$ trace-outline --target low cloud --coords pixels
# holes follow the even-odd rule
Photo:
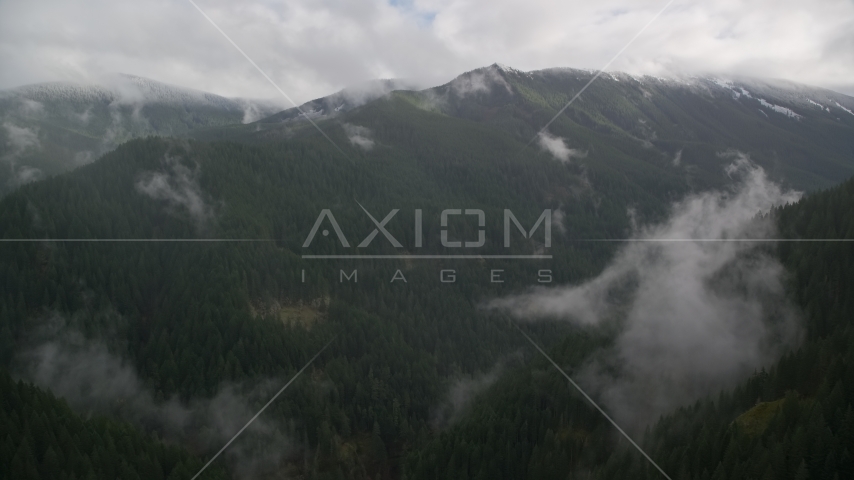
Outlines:
[[[14,188],[38,180],[44,176],[41,169],[25,165],[18,165],[21,155],[41,149],[41,143],[38,136],[38,128],[20,127],[9,122],[4,122],[2,126],[6,133],[5,150],[0,160],[9,167],[9,176],[7,180],[7,187]]]
[[[145,132],[154,133],[148,120],[141,113],[143,103],[133,104],[125,104],[116,99],[108,105],[110,119],[110,123],[101,137],[100,142],[97,148],[99,155],[106,153],[114,149],[120,144]],[[126,113],[130,110],[130,114]]]
[[[497,86],[505,89],[508,93],[512,94],[512,90],[510,86],[498,71],[498,67],[490,66],[460,75],[450,82],[449,86],[452,92],[459,97],[464,97],[478,92],[488,93],[492,92],[493,87]]]
[[[27,350],[16,357],[17,371],[23,378],[65,399],[73,409],[85,414],[111,414],[159,433],[164,439],[198,447],[210,452],[218,451],[254,414],[260,405],[275,392],[281,382],[263,382],[252,388],[235,384],[221,385],[216,395],[208,399],[194,399],[184,403],[174,397],[164,401],[156,401],[152,392],[137,375],[132,365],[110,351],[104,344],[87,340],[79,333],[63,329],[61,335]],[[223,454],[238,478],[255,478],[276,468],[287,455],[294,453],[297,444],[283,433],[283,427],[263,416],[258,418]],[[63,322],[58,317],[55,322]]]
[[[86,151],[82,151],[75,153],[74,160],[74,166],[82,166],[91,163],[96,159],[92,151]]]
[[[286,104],[285,101],[280,101],[276,99],[246,99],[239,98],[233,99],[243,111],[242,124],[252,123],[267,117],[290,107],[290,104]]]
[[[24,98],[20,98],[21,102],[18,110],[21,115],[26,118],[33,118],[39,116],[44,110],[43,104],[37,101],[30,99]]]
[[[351,143],[367,151],[372,149],[374,145],[374,141],[370,138],[371,132],[368,128],[352,124],[344,123],[343,127],[348,138]]]
[[[587,152],[567,147],[563,138],[552,135],[545,131],[543,131],[538,134],[537,141],[539,146],[544,150],[550,153],[556,159],[562,162],[568,162],[573,158],[584,158],[587,156]]]
[[[13,154],[16,155],[29,148],[40,148],[41,145],[38,136],[38,128],[19,127],[9,122],[4,122],[3,126],[7,134],[7,142]]]
[[[24,185],[38,180],[43,177],[43,171],[38,168],[24,165],[13,169],[13,178],[9,181],[15,186]]]
[[[674,166],[679,166],[681,163],[683,149],[679,149],[675,154],[672,160],[673,167]]]
[[[205,202],[197,180],[200,173],[200,167],[196,164],[192,170],[182,163],[180,159],[167,154],[164,158],[162,171],[156,172],[144,172],[134,184],[137,191],[156,200],[165,201],[171,208],[186,211],[200,227],[213,217],[213,208]]]
[[[432,413],[431,424],[434,429],[442,429],[454,424],[460,420],[476,397],[496,382],[504,368],[505,362],[498,362],[491,370],[485,373],[458,378],[452,384],[445,399]]]
[[[420,90],[429,86],[423,82],[413,80],[401,79],[377,79],[350,86],[333,95],[333,101],[338,101],[343,100],[352,108],[358,107],[376,99],[383,97],[395,90]]]
[[[741,153],[729,169],[736,182],[731,191],[696,194],[673,205],[669,218],[661,223],[640,228],[633,237],[642,240],[625,244],[599,276],[579,285],[542,289],[492,301],[488,306],[524,320],[548,317],[565,319],[581,325],[612,325],[618,328],[614,344],[589,360],[574,376],[613,412],[618,421],[637,429],[677,407],[730,386],[778,358],[782,352],[798,343],[800,332],[796,311],[786,299],[783,267],[762,242],[679,242],[672,239],[703,239],[772,238],[775,233],[773,219],[756,215],[775,206],[798,200],[800,193],[783,191]]]
[[[249,102],[242,103],[244,114],[242,121],[243,124],[251,123],[264,118],[266,112],[262,112],[262,111],[256,103]]]
[[[83,125],[87,125],[93,116],[92,111],[92,106],[88,106],[83,112],[78,114],[73,114]]]

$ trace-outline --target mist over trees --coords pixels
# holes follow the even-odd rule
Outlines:
[[[846,478],[854,473],[851,369],[852,256],[851,243],[777,242],[736,245],[635,246],[587,240],[687,235],[799,239],[854,238],[854,181],[798,198],[791,192],[838,182],[851,171],[847,127],[802,111],[802,101],[759,89],[763,96],[802,115],[801,120],[780,113],[761,124],[750,99],[733,98],[731,84],[703,97],[701,85],[681,87],[623,78],[590,89],[590,101],[557,119],[542,142],[525,145],[587,77],[576,71],[542,71],[528,76],[493,66],[432,90],[392,92],[342,113],[317,119],[344,155],[292,112],[254,124],[194,130],[195,139],[151,137],[132,140],[75,171],[20,186],[0,201],[0,238],[44,241],[0,241],[1,477],[6,478],[189,478],[329,340],[332,344],[200,478],[433,479],[657,478],[658,473],[518,334],[512,318],[609,409],[624,408],[632,434],[673,479]],[[311,259],[302,255],[460,254],[552,256],[548,259]],[[545,248],[542,228],[529,237],[512,230],[511,247],[504,246],[505,209],[529,230],[547,209],[552,212],[551,247]],[[334,230],[304,241],[324,208],[332,212],[351,246],[343,246]],[[695,342],[688,352],[661,335],[631,353],[637,334],[668,327],[679,337]],[[442,227],[441,212],[448,209],[482,210],[484,225],[462,214]],[[396,248],[382,233],[359,249],[381,220],[397,209],[384,228],[403,246]],[[484,232],[482,248],[444,248],[441,232],[451,239],[474,241]],[[806,164],[806,144],[824,153],[820,161]],[[625,400],[655,389],[647,404]],[[421,247],[416,240],[416,210],[422,213]],[[442,270],[453,270],[456,282],[442,282]],[[165,240],[77,242],[60,239]],[[710,340],[732,338],[725,350]],[[654,368],[657,351],[668,368]],[[778,145],[801,145],[777,155]],[[674,380],[673,398],[660,402]],[[552,282],[543,290],[544,269]]]

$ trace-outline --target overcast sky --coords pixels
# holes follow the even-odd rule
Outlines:
[[[668,1],[664,0],[597,0],[593,1],[517,0],[291,0],[251,1],[195,0],[294,100],[303,101],[328,94],[345,86],[375,78],[409,78],[440,84],[465,71],[498,62],[523,70],[553,67],[602,68]],[[229,96],[264,98],[278,95],[265,79],[185,0],[0,0],[0,88],[53,80],[83,81],[114,72],[128,73]],[[783,78],[854,94],[854,0],[676,0],[608,70],[666,76],[669,72],[735,74]]]

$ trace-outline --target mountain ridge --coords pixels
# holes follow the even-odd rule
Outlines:
[[[442,85],[417,91],[392,90],[364,105],[338,112],[325,110],[311,117],[324,129],[374,127],[358,124],[359,110],[371,109],[373,104],[393,98],[443,116],[456,117],[495,128],[531,146],[524,155],[543,153],[589,165],[592,160],[577,158],[616,149],[624,155],[647,159],[654,163],[670,163],[690,177],[720,175],[723,156],[737,150],[750,155],[776,179],[803,190],[829,187],[854,174],[854,119],[854,98],[823,89],[750,80],[725,80],[720,78],[666,79],[606,73],[599,78],[559,116],[555,116],[596,75],[595,71],[561,68],[524,72],[496,64],[467,72]],[[294,108],[243,126],[198,130],[190,135],[200,139],[258,142],[282,140],[301,135],[316,135],[316,130]],[[325,97],[312,104],[335,103]]]
[[[536,134],[594,74],[509,74],[494,67],[426,91],[394,90],[352,109],[317,119],[328,140],[306,122],[276,121],[193,128],[187,136],[203,131],[215,141],[158,137],[132,139],[77,170],[23,186],[0,200],[0,269],[0,359],[31,363],[17,372],[43,389],[63,393],[76,406],[109,405],[111,414],[138,419],[136,431],[158,430],[143,419],[177,405],[186,410],[208,404],[227,385],[282,385],[333,336],[336,342],[263,414],[294,446],[257,465],[271,475],[284,472],[309,478],[507,478],[566,479],[567,469],[588,469],[600,477],[626,478],[646,467],[614,441],[613,428],[566,385],[565,379],[531,348],[506,319],[483,311],[483,302],[541,286],[545,270],[555,285],[578,285],[607,268],[620,244],[586,239],[623,239],[668,217],[671,208],[704,191],[714,206],[734,191],[731,164],[763,164],[787,183],[838,183],[846,174],[848,129],[820,113],[795,111],[803,120],[763,107],[760,101],[718,84],[687,88],[620,80],[597,82],[540,137]],[[666,418],[648,451],[670,472],[692,472],[691,478],[746,478],[722,475],[766,454],[735,456],[749,439],[732,435],[729,423],[761,399],[773,402],[794,385],[806,395],[824,370],[832,403],[821,397],[825,418],[845,418],[839,397],[852,388],[831,387],[852,364],[840,355],[816,362],[823,345],[813,341],[807,354],[784,357],[781,366],[798,359],[807,381],[797,385],[785,373],[763,386],[750,379],[735,401],[718,402],[726,411],[688,407],[692,439]],[[827,319],[823,316],[834,295],[850,291],[850,248],[793,242],[782,247],[797,299],[811,311],[807,329],[814,340],[845,327],[852,302],[838,302]],[[744,218],[778,223],[783,238],[827,238],[838,225],[851,232],[851,180],[841,188],[811,195],[803,205],[756,216],[750,208]],[[528,322],[521,327],[562,365],[577,366],[612,345],[621,317],[600,331],[560,321]],[[313,255],[456,253],[445,240],[474,240],[482,235],[485,243],[465,250],[477,259],[312,260]],[[490,255],[543,253],[545,230],[511,230],[512,248],[501,242],[508,209],[527,228],[548,210],[552,213],[550,259],[526,261],[486,258]],[[781,472],[806,460],[814,478],[833,478],[825,453],[850,464],[842,446],[817,453],[788,448]],[[113,384],[115,375],[79,367],[106,360],[133,381],[134,389],[80,389],[77,385]],[[818,414],[802,415],[810,403],[793,396],[786,421],[822,432]],[[351,244],[334,235],[318,235],[306,246],[310,230],[333,213]],[[711,298],[752,293],[725,271]],[[13,242],[17,239],[105,239],[158,239],[154,242]],[[248,430],[231,451],[251,455],[261,440]],[[464,208],[482,213],[483,223],[462,214],[446,224],[442,213]],[[27,437],[21,434],[0,455],[8,459]],[[225,456],[233,471],[256,462]],[[670,277],[705,286],[705,278],[686,274]],[[800,109],[763,93],[767,104]],[[706,451],[701,468],[688,453]],[[672,258],[651,250],[646,261]],[[263,241],[208,242],[201,239],[250,239]],[[192,430],[237,430],[216,424]],[[44,349],[30,347],[44,331]],[[849,345],[850,330],[833,343]],[[743,255],[748,262],[765,246]],[[118,110],[127,121],[131,110]]]

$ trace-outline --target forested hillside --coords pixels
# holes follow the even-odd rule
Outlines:
[[[742,166],[760,164],[773,181],[809,189],[829,185],[852,172],[850,121],[800,113],[801,119],[772,108],[760,115],[734,82],[702,94],[704,88],[617,76],[591,88],[587,97],[549,127],[550,137],[527,143],[589,77],[574,71],[525,73],[493,67],[425,92],[399,91],[318,121],[335,145],[290,113],[254,124],[194,131],[196,139],[151,137],[128,141],[98,160],[66,174],[25,185],[0,200],[0,361],[18,383],[5,376],[3,421],[12,426],[0,454],[32,478],[53,478],[57,463],[68,478],[138,477],[188,478],[326,343],[333,342],[224,456],[200,477],[350,479],[403,478],[653,478],[656,474],[523,338],[506,316],[485,308],[489,301],[541,286],[581,284],[605,271],[622,250],[620,241],[670,219],[679,200],[713,190],[733,193]],[[673,478],[845,478],[851,471],[850,341],[852,244],[839,242],[769,242],[758,252],[783,263],[787,296],[799,308],[805,339],[751,378],[736,377],[725,391],[650,421],[641,443]],[[757,224],[773,223],[776,236],[789,239],[854,238],[854,180],[768,212],[749,212]],[[570,371],[614,344],[622,325],[620,308],[602,325],[581,325],[556,318],[524,324],[524,330]],[[743,83],[779,107],[803,112],[800,100]],[[546,246],[544,228],[528,232],[546,210],[551,211],[551,242]],[[473,241],[483,235],[482,247],[445,248],[443,238]],[[510,247],[504,245],[508,209],[523,227],[508,229]],[[448,208],[462,211],[443,228],[441,212]],[[311,234],[326,209],[334,216],[340,236],[328,218]],[[416,256],[466,254],[471,258],[420,258]],[[394,255],[398,258],[345,258],[354,255]],[[376,230],[383,223],[398,245]],[[102,449],[119,452],[103,462]]]
[[[854,247],[850,242],[781,242],[774,247],[789,272],[789,290],[803,311],[807,337],[802,345],[734,389],[720,393],[674,412],[650,426],[640,443],[673,479],[840,479],[854,476],[854,392],[850,386],[854,365],[852,330]],[[430,447],[411,457],[413,478],[565,478],[572,473],[606,479],[639,478],[661,479],[661,474],[616,434],[611,426],[591,408],[544,359],[535,359],[532,364],[500,380],[460,425],[436,438]],[[768,213],[779,226],[782,239],[854,239],[854,217],[849,205],[854,204],[854,179],[845,184]],[[559,364],[578,367],[586,354],[575,335],[549,350]]]
[[[525,72],[494,64],[461,75],[447,84],[422,91],[397,91],[391,95],[424,110],[448,117],[465,119],[502,132],[529,147],[525,155],[538,154],[588,166],[604,164],[634,173],[633,166],[643,164],[643,170],[665,169],[698,190],[710,184],[719,185],[728,181],[721,169],[721,155],[733,149],[751,153],[752,160],[763,167],[774,180],[804,191],[831,186],[854,174],[853,98],[832,91],[780,81],[745,78],[723,79],[711,77],[659,78],[607,73],[596,79],[562,115],[554,117],[594,76],[596,72],[571,69],[553,69]],[[298,113],[292,109],[248,125],[190,132],[198,138],[228,138],[255,141],[299,135]],[[370,129],[381,128],[350,113],[338,114],[327,109],[324,117]]]
[[[446,395],[446,389],[457,377],[484,371],[519,348],[514,332],[477,312],[476,302],[488,295],[537,282],[537,262],[471,262],[450,260],[422,263],[378,261],[329,262],[301,259],[302,243],[321,208],[332,207],[340,224],[356,238],[370,232],[370,222],[355,200],[374,212],[425,210],[425,251],[439,252],[438,217],[442,207],[477,206],[486,210],[491,241],[482,251],[501,252],[502,206],[510,206],[523,224],[532,225],[544,208],[563,205],[565,225],[577,225],[572,235],[620,235],[628,227],[624,209],[617,203],[625,191],[643,190],[628,183],[603,198],[573,201],[573,193],[559,188],[577,181],[572,169],[547,160],[536,160],[538,173],[522,158],[490,163],[489,150],[461,166],[453,156],[402,156],[392,149],[371,159],[350,151],[357,162],[351,163],[321,141],[255,147],[231,144],[183,143],[153,139],[131,142],[92,165],[65,176],[27,186],[2,201],[3,238],[123,239],[242,238],[263,240],[256,242],[3,242],[3,354],[7,362],[16,363],[15,345],[27,345],[30,334],[58,316],[63,319],[56,335],[77,331],[130,360],[154,398],[165,400],[176,394],[185,402],[214,395],[223,382],[256,382],[289,377],[332,336],[338,338],[310,378],[303,378],[267,413],[289,427],[288,435],[312,450],[315,459],[285,458],[300,469],[364,478],[382,472],[399,475],[398,457],[430,434],[433,411]],[[567,245],[555,246],[551,265],[555,280],[582,278],[596,271],[612,249],[607,245]],[[469,130],[470,153],[499,139],[487,131]],[[413,246],[411,219],[401,218],[388,230]],[[514,238],[512,252],[528,254],[536,250],[535,239]],[[343,251],[332,239],[318,239],[310,253]],[[452,236],[475,238],[472,225],[452,225]],[[461,282],[441,284],[440,269],[455,269]],[[358,282],[340,282],[338,271],[358,269]],[[490,284],[490,269],[504,269],[504,284]],[[390,284],[396,269],[405,272],[407,283]],[[664,204],[650,196],[646,209],[652,214]],[[388,252],[390,246],[377,242],[373,252]],[[605,216],[614,220],[603,224],[594,220]]]
[[[167,446],[141,433],[131,425],[106,418],[81,419],[61,399],[30,385],[12,380],[4,369],[0,374],[0,422],[5,438],[0,446],[0,478],[17,479],[96,479],[107,478],[171,480],[191,477],[202,465],[201,461],[175,446]],[[216,466],[209,474],[209,478],[229,478],[225,472]]]
[[[193,129],[250,122],[269,115],[281,109],[279,102],[226,98],[213,94],[166,84],[133,75],[114,75],[103,79],[97,84],[80,84],[69,82],[58,82],[30,85],[0,91],[0,195],[4,195],[21,185],[88,164],[127,140],[151,135],[180,136]]]

